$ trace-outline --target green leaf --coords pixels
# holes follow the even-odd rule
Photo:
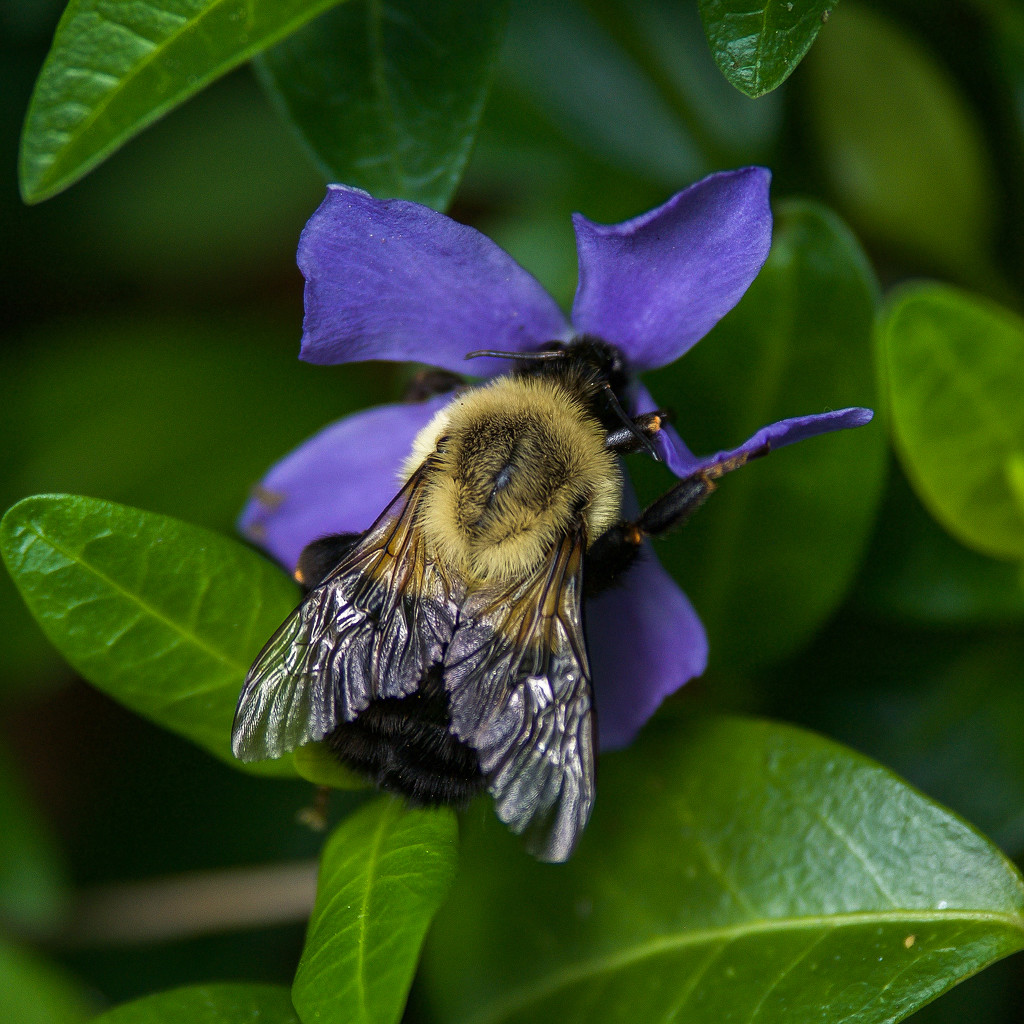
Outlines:
[[[57,924],[65,903],[65,880],[56,844],[29,798],[6,750],[0,747],[0,919],[22,931],[48,931]]]
[[[921,283],[894,294],[879,322],[879,341],[890,397],[892,426],[897,452],[917,495],[932,515],[962,543],[994,557],[1024,560],[1024,514],[1012,486],[1013,466],[1024,454],[1024,326],[1019,318],[990,302],[946,286]]]
[[[411,199],[441,209],[447,207],[470,154],[487,97],[494,63],[506,20],[507,0],[384,0],[352,0],[264,54],[257,63],[263,83],[296,128],[329,179],[355,185],[382,197]]]
[[[700,13],[713,56],[726,79],[742,92],[752,97],[760,97],[781,85],[804,57],[830,13],[835,0],[699,0]]]
[[[1018,1013],[1019,1001],[1019,969],[1013,957],[999,962],[946,993],[942,998],[917,1011],[912,1018],[913,1024],[962,1024],[966,1021],[991,1024],[1002,1022],[1013,1022]]]
[[[1013,499],[1021,516],[1024,517],[1024,455],[1014,455],[1009,458],[1006,465],[1007,477],[1007,482]]]
[[[0,545],[6,566],[44,632],[82,676],[133,711],[195,742],[228,763],[241,768],[230,750],[230,728],[243,679],[255,655],[296,603],[297,588],[280,570],[238,542],[170,518],[97,499],[64,495],[28,497],[8,511],[0,524]],[[291,758],[252,766],[261,773],[295,775]]]
[[[88,1018],[93,1019],[91,1001],[82,987],[55,967],[29,951],[0,938],[0,991],[2,998],[4,1024],[79,1024]]]
[[[26,202],[39,202],[69,187],[132,136],[220,76],[297,29],[339,0],[163,0],[142,4],[110,3],[106,0],[71,0],[60,22],[30,103],[23,132],[19,169],[22,194]]]
[[[658,556],[684,586],[709,630],[713,666],[747,666],[778,658],[805,642],[842,601],[865,550],[884,482],[887,440],[879,422],[864,427],[807,441],[778,452],[731,475],[685,528],[657,545]],[[651,390],[658,401],[676,410],[678,430],[694,452],[711,452],[737,445],[763,425],[783,418],[849,406],[875,404],[871,338],[876,285],[857,241],[835,215],[815,204],[791,203],[781,206],[769,261],[738,306],[685,358],[651,378]],[[666,484],[654,481],[654,468],[642,460],[630,464],[648,500]]]
[[[457,821],[451,809],[411,809],[395,797],[380,797],[338,826],[324,848],[315,904],[291,996],[303,1020],[345,1021],[351,1024],[392,1024],[400,1019],[428,925],[450,889],[457,861]]]
[[[807,60],[806,101],[836,202],[858,230],[911,256],[922,258],[947,271],[978,277],[987,271],[993,226],[992,198],[997,190],[981,132],[968,105],[946,73],[919,43],[880,15],[845,1],[836,10],[832,23]]]
[[[117,1007],[93,1019],[92,1024],[299,1024],[299,1020],[292,1006],[287,989],[281,986],[260,984],[211,984],[185,987],[147,996]]]
[[[561,1024],[675,1020],[696,1024],[759,1020],[790,1024],[813,1021],[870,1024],[897,1021],[957,982],[1024,945],[1024,884],[1013,865],[977,832],[878,765],[814,734],[768,722],[715,719],[680,724],[662,716],[630,751],[604,757],[595,815],[570,865],[554,867],[531,862],[497,826],[467,837],[460,880],[431,933],[425,976],[438,1018],[454,1024]]]

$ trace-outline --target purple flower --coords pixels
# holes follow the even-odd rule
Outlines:
[[[380,201],[356,189],[334,185],[302,234],[297,259],[306,279],[302,359],[322,364],[368,359],[415,361],[485,376],[508,372],[509,362],[483,357],[466,366],[466,353],[480,349],[527,352],[587,334],[615,346],[632,374],[666,365],[680,357],[737,303],[764,263],[771,243],[770,172],[754,167],[708,176],[647,214],[607,227],[575,215],[580,280],[569,321],[539,283],[487,237],[423,206],[399,200]],[[290,570],[306,543],[329,533],[363,531],[397,492],[399,470],[418,432],[450,397],[443,396],[424,403],[384,406],[358,413],[324,429],[271,469],[241,517],[240,529]],[[627,744],[664,698],[706,668],[707,642],[703,626],[687,598],[648,549],[620,586],[587,603],[586,615],[601,744],[606,750]],[[660,455],[680,478],[768,442],[775,448],[828,431],[861,425],[872,417],[867,409],[847,409],[784,420],[763,428],[736,449],[698,459],[670,427],[655,436]],[[656,409],[656,402],[635,378],[628,397],[631,415]]]

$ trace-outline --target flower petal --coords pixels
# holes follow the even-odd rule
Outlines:
[[[424,403],[385,405],[354,414],[323,429],[276,464],[257,487],[239,519],[239,530],[291,572],[295,567],[302,549],[311,541],[333,533],[362,531],[369,527],[400,488],[398,473],[417,433],[451,397],[443,395]]]
[[[325,364],[371,359],[416,361],[484,377],[505,371],[508,363],[482,358],[467,365],[465,354],[476,349],[523,351],[569,336],[564,314],[540,284],[492,241],[479,232],[419,204],[398,200],[378,200],[358,189],[332,184],[324,201],[308,222],[299,241],[298,264],[306,278],[304,331],[300,356],[308,362]]]
[[[680,357],[738,302],[763,265],[770,247],[772,220],[768,197],[770,172],[763,168],[753,167],[711,175],[681,192],[660,207],[620,225],[597,225],[578,214],[574,216],[579,262],[579,281],[571,319],[577,332],[602,338],[619,348],[634,371],[664,366]]]
[[[588,644],[590,653],[598,720],[598,736],[602,751],[627,746],[665,698],[706,669],[708,645],[704,628],[692,605],[666,570],[661,566],[649,544],[618,587],[589,600],[586,607]]]
[[[669,469],[678,477],[683,478],[743,453],[753,453],[767,445],[772,450],[824,433],[866,425],[872,418],[874,413],[868,409],[854,407],[824,413],[784,419],[760,429],[739,447],[704,457],[696,457],[673,430],[661,441],[663,456]]]

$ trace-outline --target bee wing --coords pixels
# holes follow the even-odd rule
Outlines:
[[[441,661],[454,629],[458,607],[449,581],[437,566],[426,560],[423,538],[415,517],[422,494],[422,472],[413,475],[391,504],[323,582],[313,590],[271,638],[248,672],[236,712],[232,735],[234,754],[243,762],[275,758],[306,743],[324,738],[341,721],[351,721],[377,697],[402,697],[414,692],[430,666]]]
[[[567,860],[589,817],[594,797],[594,728],[590,674],[583,634],[581,606],[582,562],[585,540],[582,528],[560,540],[550,558],[532,577],[498,595],[470,595],[463,604],[460,622],[449,647],[445,664],[445,685],[449,695],[452,732],[476,750],[499,818],[517,833],[528,832],[528,849],[542,859],[555,862]]]

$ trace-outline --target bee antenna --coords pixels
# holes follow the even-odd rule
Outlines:
[[[481,357],[502,358],[527,361],[560,359],[565,357],[566,353],[564,349],[553,349],[535,352],[510,352],[491,350],[477,350],[466,354],[465,359],[471,359]]]
[[[602,386],[607,395],[609,403],[612,409],[622,422],[638,440],[646,451],[657,461],[661,461],[661,458],[650,439],[644,432],[639,429],[634,421],[623,409],[609,381],[604,381]]]

